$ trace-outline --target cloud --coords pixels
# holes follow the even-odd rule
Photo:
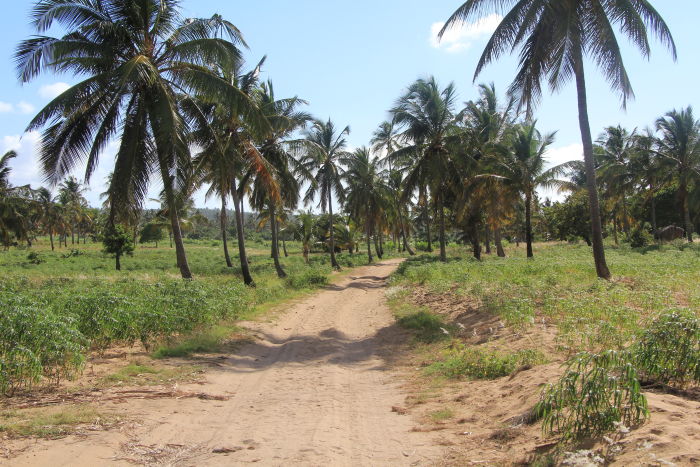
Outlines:
[[[39,93],[40,97],[47,99],[53,99],[57,97],[71,87],[69,84],[62,82],[57,82],[52,84],[43,86],[39,89]]]
[[[583,146],[579,143],[574,143],[566,146],[551,148],[546,152],[545,157],[547,161],[546,166],[547,169],[573,160],[583,160]],[[541,199],[548,198],[554,201],[563,201],[569,193],[560,193],[555,189],[546,189],[540,188],[537,191]]]
[[[11,135],[5,136],[0,139],[1,155],[11,150],[16,151],[18,155],[15,159],[11,160],[10,164],[12,171],[10,175],[10,182],[14,185],[21,185],[30,184],[35,187],[40,186],[43,182],[43,177],[40,170],[38,160],[38,148],[41,137],[39,132],[34,131],[19,135]]]
[[[5,113],[12,112],[14,111],[14,107],[12,104],[0,101],[0,113]]]
[[[469,49],[473,42],[488,36],[492,34],[503,19],[502,15],[492,14],[475,22],[463,24],[461,27],[454,27],[445,32],[441,39],[437,37],[445,22],[436,22],[431,25],[431,30],[430,43],[435,48],[444,50],[450,53],[457,53]]]
[[[21,113],[26,114],[30,114],[34,113],[35,109],[35,107],[31,104],[25,101],[22,101],[17,104],[17,108]]]

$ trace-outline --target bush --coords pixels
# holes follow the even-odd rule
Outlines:
[[[508,353],[485,349],[463,346],[450,351],[446,359],[430,366],[428,370],[431,373],[437,373],[450,378],[456,378],[465,377],[473,379],[494,379],[512,374],[519,368],[532,366],[546,362],[546,357],[538,350],[523,350],[512,353]]]
[[[689,311],[673,311],[662,315],[651,324],[642,334],[633,348],[635,362],[640,372],[645,379],[662,383],[676,383],[680,385],[684,385],[691,382],[700,383],[700,319]]]
[[[38,265],[46,262],[45,260],[39,253],[35,252],[32,252],[27,255],[27,259],[31,264],[35,264]]]
[[[296,289],[304,289],[315,288],[327,284],[328,279],[326,273],[322,272],[317,269],[310,269],[297,273],[290,274],[286,279],[286,283],[289,288]]]
[[[543,420],[543,431],[547,434],[556,433],[565,441],[591,437],[598,437],[615,430],[620,423],[628,427],[642,423],[649,416],[646,398],[641,392],[636,370],[630,362],[631,358],[628,352],[607,351],[599,354],[584,352],[570,360],[567,370],[557,383],[546,387],[535,409],[536,415]]]
[[[654,243],[654,238],[645,227],[641,226],[632,231],[629,238],[630,246],[634,248],[640,248],[648,246]]]

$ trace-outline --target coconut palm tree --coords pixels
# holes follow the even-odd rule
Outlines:
[[[265,57],[251,71],[243,73],[243,62],[239,61],[229,68],[220,67],[217,71],[219,77],[230,89],[234,89],[239,97],[236,105],[229,105],[223,100],[209,100],[202,105],[193,104],[188,106],[188,114],[192,115],[195,122],[195,128],[189,139],[203,149],[195,158],[195,163],[203,182],[210,185],[209,193],[222,197],[222,206],[225,207],[226,198],[230,193],[233,203],[241,271],[245,285],[255,286],[250,270],[245,244],[243,205],[243,196],[246,183],[243,179],[246,174],[255,173],[270,186],[271,192],[276,192],[271,168],[254,142],[264,138],[271,130],[270,124],[261,111],[255,100],[261,70]]]
[[[343,178],[346,184],[346,194],[345,203],[346,209],[351,218],[363,223],[366,237],[368,261],[372,263],[371,242],[372,235],[379,236],[382,220],[389,205],[392,194],[379,166],[380,162],[377,157],[372,157],[367,147],[361,147],[348,157],[343,158],[342,162],[346,167]],[[381,251],[378,251],[377,255],[381,258]]]
[[[279,278],[287,277],[279,261],[279,220],[284,209],[295,209],[299,202],[301,185],[304,180],[308,180],[312,177],[295,157],[295,149],[298,143],[289,139],[293,133],[303,127],[312,120],[311,115],[298,109],[307,103],[296,97],[285,99],[276,99],[272,81],[262,84],[256,95],[256,100],[261,111],[269,123],[271,128],[259,145],[259,151],[271,168],[274,190],[270,190],[271,185],[266,178],[267,172],[250,173],[248,178],[252,178],[251,204],[255,209],[268,212],[272,238],[271,255]]]
[[[647,0],[467,0],[447,20],[440,34],[467,21],[471,21],[494,10],[505,15],[489,41],[476,67],[475,79],[487,64],[497,60],[504,53],[520,48],[519,69],[510,89],[511,94],[518,97],[520,105],[526,107],[530,113],[541,97],[543,80],[547,79],[553,92],[560,89],[573,77],[576,82],[580,130],[582,138],[592,230],[593,255],[598,276],[608,280],[611,276],[605,258],[591,133],[589,120],[584,65],[584,57],[588,56],[598,65],[613,90],[620,94],[623,106],[634,94],[624,63],[613,25],[617,26],[647,58],[650,52],[648,33],[652,33],[676,56],[676,48],[671,34],[663,19]]]
[[[658,143],[658,152],[665,158],[671,161],[676,167],[679,184],[678,195],[687,241],[693,243],[693,226],[691,221],[688,198],[688,187],[691,180],[696,178],[700,172],[700,120],[695,119],[692,106],[685,109],[670,111],[656,121],[656,128],[661,134]]]
[[[598,139],[595,148],[599,176],[609,188],[615,203],[621,208],[623,230],[628,238],[630,233],[630,219],[628,209],[628,196],[632,189],[635,181],[630,163],[634,149],[634,142],[637,135],[635,130],[630,133],[619,125],[607,127]]]
[[[634,175],[636,183],[641,187],[639,188],[646,190],[645,198],[650,204],[650,220],[653,234],[656,238],[658,228],[656,202],[656,195],[659,190],[669,182],[673,170],[667,170],[671,164],[669,159],[660,156],[657,150],[657,139],[650,127],[635,136],[633,143],[633,149],[631,161],[631,170]]]
[[[178,0],[37,0],[32,7],[32,23],[38,35],[19,43],[15,55],[19,78],[23,82],[31,81],[44,72],[71,73],[84,79],[49,103],[29,124],[28,131],[44,128],[40,153],[41,164],[48,181],[55,184],[81,163],[86,163],[85,181],[90,179],[107,144],[114,139],[120,139],[112,179],[113,191],[117,197],[125,198],[128,193],[138,202],[145,200],[152,172],[159,173],[170,208],[170,219],[176,247],[177,263],[183,278],[192,278],[182,240],[178,212],[175,208],[175,180],[177,171],[189,162],[187,120],[183,119],[180,104],[186,94],[207,95],[233,106],[241,100],[240,94],[212,72],[209,67],[232,68],[241,58],[237,45],[245,45],[239,30],[218,15],[208,19],[181,19]],[[59,37],[44,36],[54,25],[66,34]]]
[[[58,199],[53,197],[51,191],[44,187],[42,187],[37,190],[37,199],[39,210],[39,221],[43,226],[44,230],[49,236],[51,248],[53,252],[55,248],[53,236],[57,232],[61,225],[63,220],[62,213],[63,215],[62,208],[58,203]]]
[[[314,239],[314,231],[315,219],[313,215],[310,211],[300,211],[296,217],[296,224],[294,230],[294,237],[302,243],[302,253],[306,264],[309,264],[309,256]]]
[[[347,144],[346,137],[350,132],[349,125],[338,131],[330,118],[325,122],[318,120],[314,122],[310,129],[305,132],[305,156],[301,161],[308,172],[313,174],[313,180],[305,195],[305,202],[310,202],[318,193],[319,197],[319,205],[324,213],[328,212],[330,222],[328,234],[329,238],[329,246],[332,268],[341,269],[335,254],[335,241],[333,206],[333,194],[340,204],[344,201],[345,191],[341,182],[343,173],[340,161],[349,155],[346,149]]]
[[[512,189],[523,196],[525,213],[525,230],[528,258],[533,257],[532,240],[532,208],[538,187],[548,188],[564,186],[565,182],[557,179],[571,165],[567,163],[545,170],[547,160],[545,156],[549,146],[554,142],[555,133],[550,133],[543,135],[537,130],[534,122],[520,125],[516,128],[509,146],[502,151],[495,162],[498,168],[498,173]]]
[[[458,145],[461,141],[461,135],[455,121],[456,90],[453,82],[441,89],[434,77],[425,79],[419,79],[413,83],[399,99],[391,111],[394,117],[394,122],[402,131],[400,135],[401,141],[406,143],[403,147],[393,152],[389,158],[395,162],[408,159],[409,163],[403,167],[407,174],[405,178],[405,187],[402,201],[406,203],[416,190],[423,191],[421,187],[425,187],[430,194],[439,219],[440,257],[442,261],[446,261],[446,232],[444,208],[449,189],[447,176],[454,173],[449,147]]]
[[[389,168],[388,178],[393,182],[396,178],[401,178],[400,172],[395,172],[393,163],[389,156],[399,149],[398,136],[393,122],[383,121],[375,131],[370,142],[374,151],[379,153],[383,152]],[[403,206],[402,206],[400,193],[401,179],[398,183],[391,183],[390,188],[394,202],[394,206],[399,226],[399,233],[404,245],[410,256],[414,256],[415,254],[407,239],[408,234],[407,227],[404,222]]]

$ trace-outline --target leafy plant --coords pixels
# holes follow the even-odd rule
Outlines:
[[[700,383],[700,318],[688,311],[671,311],[660,316],[644,331],[633,348],[635,362],[640,372],[645,379],[663,383],[676,383],[682,386],[690,382]]]
[[[448,327],[443,321],[441,317],[437,315],[424,310],[420,310],[403,316],[398,319],[398,324],[403,327],[414,331],[416,340],[425,343],[432,343],[449,338],[449,333],[446,328]]]
[[[644,421],[649,415],[646,398],[642,393],[635,368],[632,364],[629,353],[625,351],[606,351],[598,354],[583,352],[569,361],[567,370],[557,383],[546,387],[534,411],[543,423],[543,431],[547,434],[557,434],[565,441],[584,438],[601,436],[616,429],[616,425],[634,426]]]
[[[45,260],[39,253],[35,252],[31,252],[27,255],[27,259],[31,264],[35,264],[38,265],[46,262]]]

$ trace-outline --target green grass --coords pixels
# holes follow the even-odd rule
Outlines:
[[[420,285],[435,293],[453,293],[478,302],[481,307],[499,316],[509,326],[522,329],[542,320],[559,326],[559,348],[572,355],[583,350],[619,349],[625,347],[643,328],[660,313],[669,310],[688,310],[697,314],[700,304],[700,246],[672,245],[642,249],[608,248],[606,254],[615,279],[611,283],[596,278],[590,249],[584,245],[551,244],[537,246],[534,259],[524,258],[524,248],[508,250],[509,258],[485,257],[482,263],[469,258],[466,250],[453,249],[454,257],[446,263],[439,262],[436,257],[428,255],[411,258],[404,262],[392,279],[395,286]]]
[[[201,372],[200,368],[192,365],[188,365],[173,367],[157,367],[149,364],[143,361],[136,361],[131,363],[112,374],[108,375],[103,378],[103,382],[108,385],[120,384],[125,385],[157,385],[169,383],[188,381],[196,379]]]
[[[159,357],[186,356],[199,352],[214,352],[228,349],[236,329],[218,325],[249,318],[273,305],[304,295],[327,283],[332,272],[329,255],[323,253],[313,254],[309,265],[305,264],[298,243],[288,242],[289,257],[282,257],[281,262],[288,275],[286,279],[277,278],[269,252],[269,243],[248,244],[255,288],[243,286],[238,267],[226,268],[220,241],[186,241],[189,264],[195,276],[194,282],[180,280],[174,252],[165,241],[158,248],[140,246],[131,257],[122,258],[123,271],[115,271],[113,259],[102,253],[100,244],[77,244],[51,252],[47,239],[40,239],[31,250],[14,248],[0,252],[0,270],[4,271],[0,284],[0,393],[11,394],[27,389],[42,381],[59,381],[79,374],[89,350],[101,351],[115,345],[129,345],[140,342]],[[338,254],[340,265],[350,267],[366,264],[366,257],[360,254],[350,255]]]
[[[119,419],[112,415],[107,415],[98,411],[92,406],[82,404],[32,409],[26,409],[19,411],[10,410],[0,411],[0,433],[11,438],[16,437],[43,437],[54,438],[64,436],[73,432],[79,425],[107,425],[115,422]]]
[[[437,422],[444,421],[450,419],[454,417],[454,411],[448,408],[444,408],[446,409],[441,409],[430,413],[430,417],[433,422]]]
[[[514,352],[504,352],[488,349],[458,345],[457,347],[446,351],[444,358],[430,365],[426,369],[427,374],[436,374],[451,378],[486,379],[493,379],[510,375],[520,368],[528,368],[548,362],[546,358],[540,351],[531,349]]]

